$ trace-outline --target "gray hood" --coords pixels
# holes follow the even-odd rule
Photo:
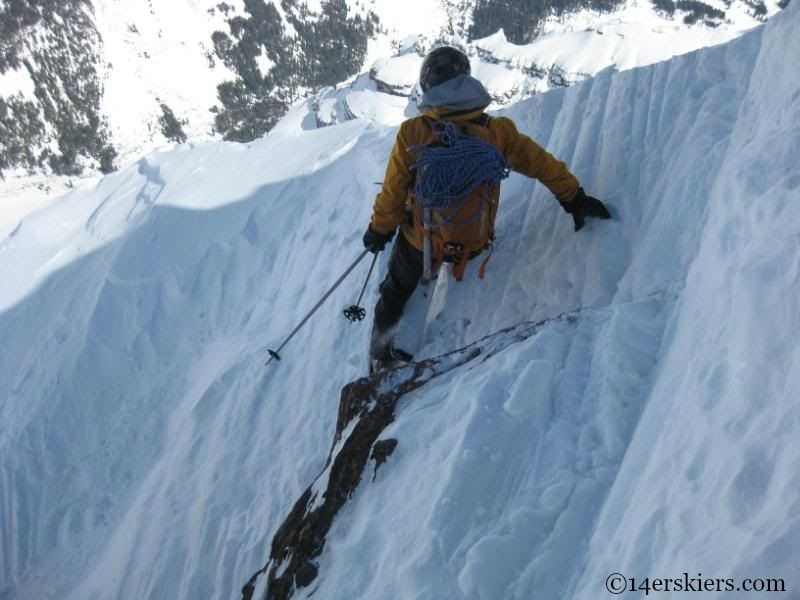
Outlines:
[[[418,110],[423,113],[435,109],[441,113],[456,112],[465,112],[487,108],[492,100],[489,94],[481,82],[469,75],[462,74],[429,89],[422,97],[418,103]]]

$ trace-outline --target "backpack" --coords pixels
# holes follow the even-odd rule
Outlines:
[[[496,136],[488,127],[489,117],[482,114],[478,120],[466,122],[435,121],[425,118],[431,127],[431,133],[424,144],[413,146],[408,150],[418,155],[418,159],[411,169],[415,174],[415,183],[411,193],[414,226],[423,241],[425,250],[425,276],[426,281],[436,273],[443,262],[452,262],[454,279],[461,281],[468,261],[487,249],[491,251],[480,267],[479,277],[483,279],[492,248],[495,219],[499,202],[500,183],[509,173],[508,164],[498,146]]]

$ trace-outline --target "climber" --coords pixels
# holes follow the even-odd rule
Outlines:
[[[489,117],[484,112],[492,100],[483,85],[472,76],[468,57],[455,47],[434,48],[423,61],[419,82],[423,95],[418,105],[421,116],[409,119],[401,124],[387,167],[381,190],[375,200],[371,221],[363,238],[364,247],[377,254],[391,241],[398,225],[402,230],[393,246],[386,277],[380,285],[380,297],[376,305],[370,347],[371,366],[376,370],[412,357],[395,346],[392,338],[405,306],[427,269],[435,271],[442,261],[454,263],[453,274],[460,281],[466,262],[491,246],[500,180],[512,170],[541,181],[556,197],[565,211],[573,217],[575,232],[582,228],[586,217],[611,218],[610,213],[601,201],[586,194],[568,168],[528,137],[519,133],[513,121],[505,117]],[[453,190],[437,190],[452,172],[467,178],[475,170],[462,168],[466,156],[479,156],[492,163],[489,169],[478,169],[486,179],[476,188],[477,180],[468,188],[458,187],[468,195],[455,202]],[[461,149],[457,156],[447,163],[448,147]],[[439,195],[444,204],[437,205],[424,194]],[[428,173],[435,181],[423,181]],[[427,258],[424,249],[433,257]]]

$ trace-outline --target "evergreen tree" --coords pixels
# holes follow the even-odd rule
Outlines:
[[[233,16],[227,20],[229,32],[216,31],[212,37],[216,55],[237,75],[235,80],[225,82],[218,86],[218,98],[221,106],[216,109],[215,127],[227,140],[249,141],[265,134],[285,113],[289,105],[305,93],[311,93],[327,85],[333,85],[357,73],[365,59],[368,39],[374,35],[377,18],[372,14],[365,20],[359,16],[349,17],[346,0],[328,0],[323,3],[319,14],[310,12],[306,5],[292,0],[282,0],[281,7],[295,33],[289,37],[284,31],[284,23],[276,7],[261,0],[245,0],[245,16]],[[262,73],[258,66],[258,58],[265,55],[272,66],[268,73]]]
[[[169,106],[165,103],[160,101],[159,104],[162,111],[162,115],[159,119],[159,123],[162,133],[167,139],[178,143],[182,143],[186,142],[187,138],[182,126],[188,123],[184,120],[179,120]]]
[[[540,32],[546,18],[552,15],[560,16],[565,13],[581,9],[590,9],[601,12],[609,12],[621,4],[623,0],[477,0],[473,13],[473,23],[468,32],[470,39],[478,39],[489,36],[502,28],[507,39],[516,44],[524,44],[532,42]]]
[[[0,7],[0,73],[12,69],[25,69],[33,84],[35,99],[24,98],[18,94],[0,100],[0,170],[17,167],[33,169],[47,165],[56,174],[73,175],[82,173],[85,165],[95,163],[104,173],[112,170],[116,152],[108,140],[107,125],[100,114],[101,87],[95,65],[99,59],[95,51],[100,42],[92,20],[90,1],[86,0],[6,0]],[[47,35],[31,35],[36,32]]]

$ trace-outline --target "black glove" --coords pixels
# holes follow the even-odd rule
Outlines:
[[[381,234],[372,230],[371,223],[363,237],[363,243],[365,248],[371,252],[376,254],[384,250],[386,244],[390,242],[394,235],[394,231],[387,234]]]
[[[562,208],[573,217],[575,232],[579,231],[584,226],[585,217],[593,217],[603,219],[610,219],[612,215],[601,201],[593,197],[585,195],[583,188],[579,188],[574,198],[568,202],[564,202],[560,201]]]

